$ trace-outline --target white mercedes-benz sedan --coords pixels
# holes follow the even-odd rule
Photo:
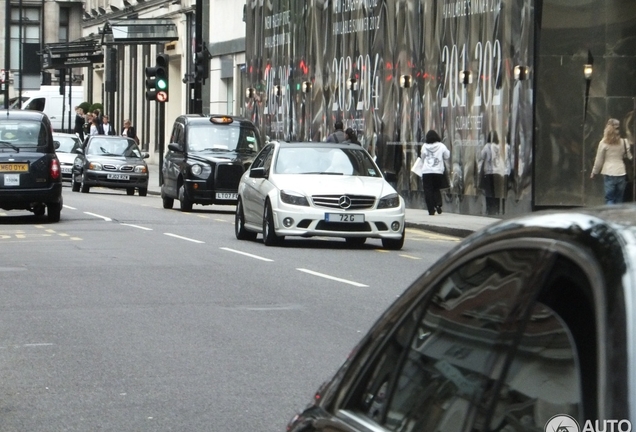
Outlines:
[[[280,244],[286,236],[319,236],[342,237],[351,245],[361,245],[369,238],[381,239],[384,248],[397,250],[402,248],[404,241],[405,204],[403,199],[387,181],[367,151],[357,144],[339,144],[319,142],[269,142],[256,157],[249,170],[244,173],[239,184],[235,221],[235,236],[241,240],[253,240],[261,232],[264,244],[269,246]]]

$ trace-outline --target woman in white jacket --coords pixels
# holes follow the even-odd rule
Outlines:
[[[429,130],[426,135],[425,142],[421,150],[421,158],[423,162],[422,178],[425,201],[429,214],[433,216],[437,210],[438,215],[442,213],[442,202],[441,189],[447,187],[444,175],[445,163],[450,157],[450,152],[446,146],[442,143],[439,135],[433,130]]]

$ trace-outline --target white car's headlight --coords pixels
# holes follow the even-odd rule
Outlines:
[[[147,171],[147,170],[146,166],[142,165],[139,165],[135,167],[134,172],[137,173],[146,173]]]
[[[102,166],[100,163],[92,162],[91,162],[88,167],[88,169],[95,170],[102,170]]]
[[[195,164],[191,167],[191,173],[197,176],[201,174],[202,170],[202,169],[201,165]]]
[[[301,195],[294,192],[284,191],[280,190],[280,195],[281,201],[288,204],[302,206],[310,206],[306,197]]]
[[[394,193],[381,198],[378,204],[378,209],[399,207],[400,203],[400,198],[398,194]]]

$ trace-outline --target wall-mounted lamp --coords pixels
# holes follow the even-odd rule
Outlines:
[[[520,81],[526,80],[528,77],[529,71],[529,67],[525,66],[518,65],[514,67],[514,79]]]
[[[464,85],[472,84],[473,80],[472,72],[468,70],[463,70],[459,72],[459,76],[458,78],[460,83]]]
[[[275,85],[274,88],[274,96],[279,97],[283,95],[284,93],[284,88],[280,85]]]
[[[400,77],[399,84],[401,88],[410,88],[412,83],[412,79],[411,75],[401,75]]]
[[[346,85],[348,90],[352,90],[354,91],[358,89],[358,83],[356,79],[354,78],[349,78],[347,81]]]
[[[590,80],[593,74],[593,65],[590,63],[584,65],[584,76],[586,80]]]
[[[255,88],[247,88],[246,91],[246,98],[250,99],[255,97]]]
[[[309,81],[304,81],[301,86],[301,89],[303,93],[308,93],[311,91],[312,87],[312,83]]]

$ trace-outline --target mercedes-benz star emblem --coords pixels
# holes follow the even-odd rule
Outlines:
[[[339,206],[343,209],[348,209],[351,205],[351,199],[347,196],[341,196],[339,199]]]

